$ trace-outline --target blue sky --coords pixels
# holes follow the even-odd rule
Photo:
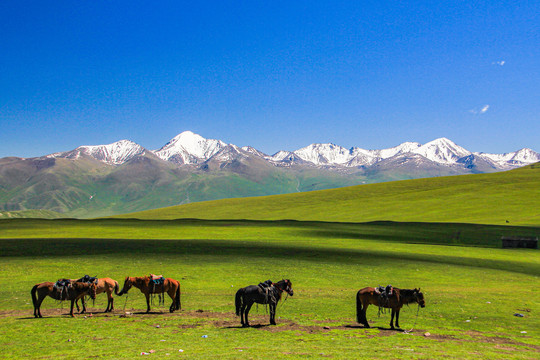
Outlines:
[[[184,129],[241,146],[250,145],[271,155],[279,150],[294,150],[315,142],[374,149],[391,147],[406,141],[426,142],[445,136],[468,150],[501,153],[528,147],[540,152],[540,2],[449,1],[169,1],[18,1],[0,2],[0,156],[29,157],[70,150],[80,145],[106,144],[127,138],[149,149],[157,149]]]

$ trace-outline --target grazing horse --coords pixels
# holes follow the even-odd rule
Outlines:
[[[56,300],[71,300],[70,316],[73,317],[73,308],[76,300],[82,298],[86,295],[90,295],[91,299],[95,299],[96,293],[96,285],[94,284],[78,282],[73,282],[63,290],[59,291],[55,286],[55,283],[51,282],[42,282],[44,283],[37,284],[32,288],[31,293],[34,309],[34,315],[37,319],[42,317],[40,310],[40,307],[44,299],[48,296]]]
[[[423,308],[425,307],[424,297],[420,289],[403,289],[393,288],[393,294],[382,301],[381,300],[380,296],[373,287],[366,287],[358,291],[356,296],[357,314],[357,322],[363,324],[366,328],[370,327],[367,320],[366,311],[369,305],[372,304],[377,306],[391,309],[391,318],[390,325],[391,329],[394,329],[393,321],[396,316],[396,327],[399,327],[399,316],[400,310],[405,304],[416,303]]]
[[[131,287],[133,286],[137,288],[146,296],[147,308],[146,314],[150,312],[150,294],[162,294],[166,292],[171,297],[172,301],[169,311],[173,312],[181,309],[180,294],[181,296],[179,281],[170,278],[166,278],[160,283],[154,283],[152,276],[147,276],[143,277],[126,277],[124,283],[123,289],[116,294],[120,296],[128,292]]]
[[[114,299],[112,295],[114,291],[115,295],[119,295],[118,291],[119,287],[118,282],[110,278],[98,278],[96,282],[95,281],[96,287],[96,294],[100,294],[106,292],[108,301],[107,307],[104,312],[112,312],[114,309]],[[83,308],[81,313],[84,313],[86,310],[84,297],[81,299]],[[79,312],[78,299],[75,304],[77,308]],[[75,281],[83,281],[84,277],[82,278]]]
[[[236,315],[241,317],[241,323],[243,327],[249,327],[248,315],[253,303],[268,304],[270,311],[270,325],[276,325],[275,316],[277,304],[281,297],[284,290],[288,295],[293,296],[292,284],[290,280],[285,279],[266,287],[255,285],[251,285],[238,290],[235,297]]]

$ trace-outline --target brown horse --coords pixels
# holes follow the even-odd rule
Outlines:
[[[420,289],[403,289],[393,288],[393,295],[388,296],[387,300],[381,302],[380,296],[373,287],[366,287],[358,291],[356,296],[357,312],[357,322],[363,324],[366,328],[370,327],[367,320],[366,311],[369,305],[372,304],[377,306],[391,309],[391,318],[390,325],[391,329],[394,329],[393,321],[396,316],[396,327],[399,327],[399,316],[400,310],[405,304],[416,303],[423,308],[425,307],[424,297]]]
[[[147,308],[146,314],[150,312],[150,294],[162,294],[166,292],[171,297],[172,301],[169,311],[173,312],[181,309],[180,294],[180,285],[179,281],[169,278],[165,278],[162,283],[154,283],[151,276],[147,276],[143,277],[126,277],[123,288],[117,295],[121,296],[125,293],[127,293],[132,286],[137,288],[146,296]]]
[[[34,309],[34,315],[37,319],[42,317],[40,310],[40,307],[44,299],[48,296],[56,300],[71,300],[71,305],[70,314],[73,318],[73,308],[76,300],[82,298],[86,295],[88,295],[93,299],[95,299],[96,293],[96,285],[87,283],[77,282],[71,283],[71,285],[60,291],[55,287],[53,282],[42,282],[44,283],[37,284],[32,288],[31,293]]]
[[[113,291],[117,295],[119,295],[118,291],[119,287],[118,282],[110,278],[98,278],[96,284],[96,295],[106,292],[108,301],[107,307],[104,312],[112,312],[114,309],[114,304]],[[81,300],[83,309],[81,313],[84,313],[86,310],[84,296]],[[78,299],[75,304],[77,308],[79,312]],[[77,280],[80,281],[81,279]]]

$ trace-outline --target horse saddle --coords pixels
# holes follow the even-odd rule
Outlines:
[[[393,295],[393,287],[394,286],[390,285],[385,286],[387,287],[379,286],[376,289],[375,287],[375,292],[380,296],[386,298]]]
[[[97,283],[98,279],[97,277],[91,277],[88,275],[86,275],[81,278],[77,280],[77,282],[92,283]]]
[[[68,290],[71,286],[71,279],[67,279],[63,278],[65,279],[60,279],[53,285],[53,289],[55,289],[57,293],[57,300],[63,300],[67,299],[68,295]]]
[[[264,290],[273,286],[273,282],[271,280],[267,280],[258,284],[259,287]]]
[[[156,284],[163,284],[165,279],[162,275],[158,275],[150,274],[150,277],[153,283]]]
[[[71,285],[71,280],[69,279],[59,279],[54,285],[54,287],[58,289],[66,287],[70,287]]]

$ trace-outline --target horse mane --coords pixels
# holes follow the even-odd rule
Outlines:
[[[396,289],[399,290],[400,299],[403,304],[409,304],[415,302],[416,302],[416,298],[414,294],[419,292],[418,289]]]

